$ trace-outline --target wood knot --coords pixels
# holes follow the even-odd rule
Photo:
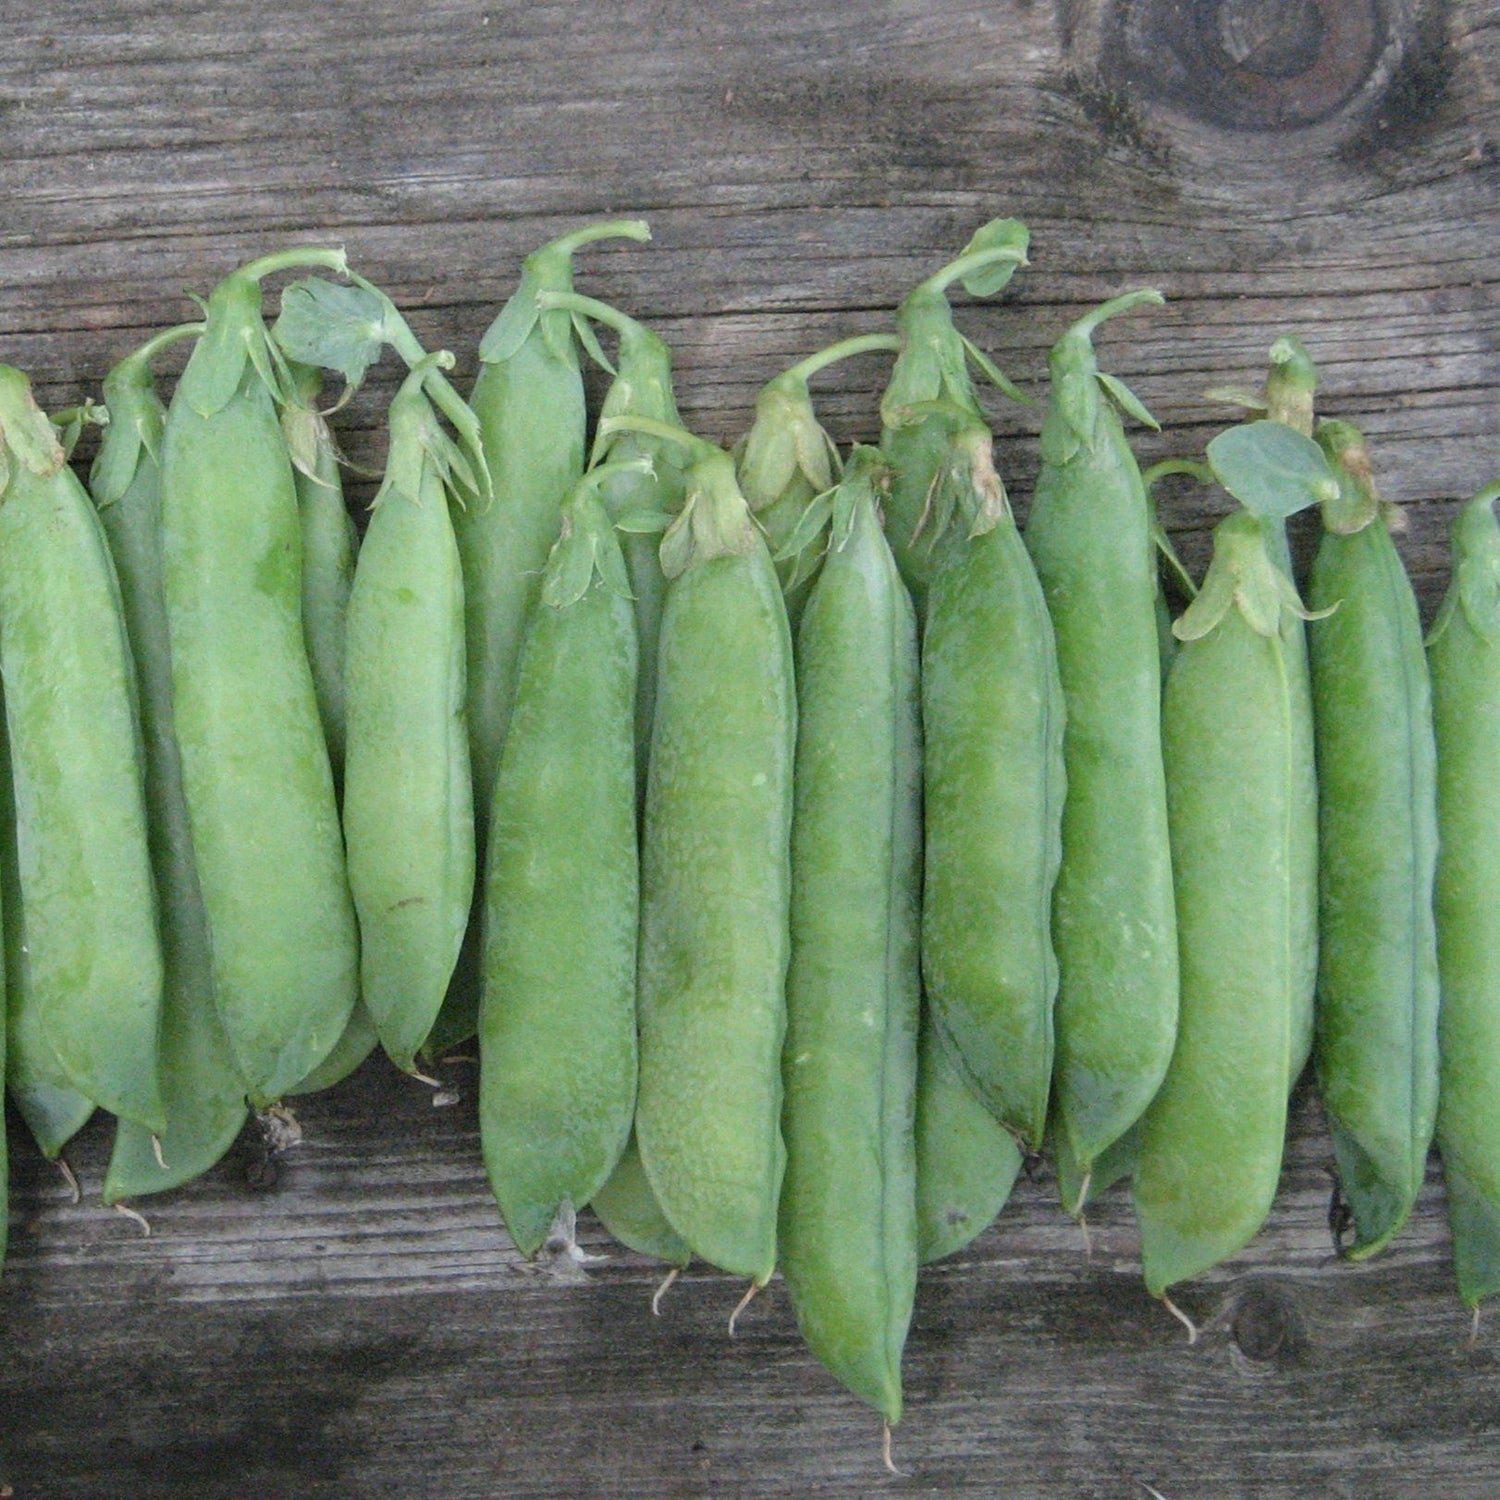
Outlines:
[[[1389,32],[1385,9],[1390,0],[1164,0],[1141,0],[1118,9],[1116,27],[1130,76],[1161,101],[1213,124],[1238,130],[1275,131],[1302,128],[1328,118],[1356,96],[1373,75]]]
[[[1246,1358],[1255,1362],[1273,1362],[1294,1354],[1300,1341],[1300,1326],[1295,1308],[1281,1288],[1268,1283],[1252,1282],[1237,1290],[1230,1315],[1230,1331],[1235,1344]]]

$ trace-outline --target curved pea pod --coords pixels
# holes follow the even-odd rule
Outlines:
[[[691,457],[684,510],[662,541],[663,565],[669,580],[658,659],[657,702],[642,840],[639,1004],[640,1080],[635,1129],[646,1174],[668,1220],[698,1257],[764,1285],[775,1267],[777,1207],[786,1155],[780,1129],[789,909],[789,845],[796,718],[790,636],[774,566],[735,481],[730,455],[684,434],[682,445]]]
[[[606,1181],[594,1194],[591,1207],[607,1231],[629,1249],[664,1261],[679,1268],[685,1268],[691,1259],[691,1249],[666,1219],[647,1179],[633,1132],[624,1152]]]
[[[360,993],[386,1051],[399,1068],[411,1073],[444,998],[467,925],[475,881],[474,819],[465,702],[464,586],[448,501],[457,459],[424,390],[427,367],[419,362],[391,402],[387,469],[361,548],[348,610],[345,665],[347,745],[343,823],[350,886],[360,930]]]
[[[158,1136],[132,1121],[119,1122],[102,1194],[106,1203],[176,1187],[210,1169],[233,1144],[246,1118],[245,1085],[236,1068],[215,1005],[207,924],[194,863],[172,712],[171,666],[162,577],[160,447],[166,412],[152,385],[151,359],[170,344],[202,332],[202,325],[185,325],[158,336],[114,367],[103,384],[110,417],[89,480],[117,573],[140,701],[149,848],[159,905],[164,974],[159,1067],[167,1128]]]
[[[955,1069],[929,1010],[924,1004],[919,1034],[915,1122],[917,1240],[919,1261],[925,1265],[959,1251],[994,1222],[1007,1201],[1024,1159],[1011,1134],[1000,1124]]]
[[[1161,1089],[1145,1114],[1133,1188],[1146,1284],[1152,1295],[1202,1272],[1249,1243],[1269,1212],[1277,1185],[1287,1117],[1287,1067],[1293,1040],[1295,971],[1292,867],[1295,819],[1302,815],[1292,767],[1292,710],[1280,616],[1299,607],[1291,581],[1272,564],[1260,520],[1241,510],[1218,524],[1214,554],[1203,589],[1174,627],[1181,643],[1164,692],[1163,738],[1178,920],[1181,996],[1177,1044]]]
[[[1385,1247],[1404,1224],[1423,1180],[1438,1109],[1438,970],[1432,894],[1437,853],[1436,769],[1430,683],[1415,599],[1370,480],[1368,456],[1359,432],[1345,422],[1322,422],[1317,436],[1341,482],[1340,497],[1324,506],[1324,533],[1310,575],[1310,604],[1332,611],[1309,626],[1320,799],[1320,948],[1315,1061],[1345,1199],[1353,1216],[1355,1236],[1348,1258],[1363,1259]]]
[[[93,1114],[95,1104],[70,1084],[41,1028],[39,1000],[30,976],[21,921],[21,903],[16,849],[13,796],[7,735],[0,734],[0,921],[3,925],[6,1017],[6,1049],[4,1079],[11,1098],[44,1156],[53,1160]]]
[[[740,486],[767,539],[781,582],[794,635],[822,554],[826,524],[808,526],[808,510],[815,498],[830,493],[840,474],[836,446],[818,421],[812,406],[809,380],[835,363],[869,352],[899,350],[902,342],[896,334],[871,334],[844,339],[808,357],[769,381],[757,395],[754,423],[735,453]]]
[[[299,264],[343,265],[341,253],[308,250],[269,257],[226,277],[209,299],[207,322],[170,403],[163,441],[163,563],[173,676],[174,716],[198,877],[208,918],[217,1008],[253,1105],[266,1106],[307,1075],[340,1039],[355,1000],[358,944],[333,783],[302,631],[300,535],[293,471],[272,398],[279,374],[260,314],[259,277]]]
[[[561,503],[583,472],[586,416],[578,343],[596,349],[587,321],[564,308],[543,308],[541,294],[572,289],[572,257],[578,249],[607,238],[650,239],[643,221],[625,220],[588,225],[545,245],[526,257],[520,284],[480,342],[481,367],[471,396],[494,498],[468,507],[454,517],[464,577],[468,684],[467,703],[476,816],[476,858],[483,869],[488,814],[513,697],[524,632],[534,609],[549,551],[559,532]],[[482,883],[478,882],[470,923],[450,990],[425,1049],[436,1055],[474,1035],[478,1014]]]
[[[881,401],[882,447],[895,473],[886,507],[886,529],[892,550],[920,617],[925,614],[928,586],[945,553],[959,542],[959,530],[948,524],[955,502],[947,477],[961,465],[968,432],[986,421],[969,376],[971,363],[1013,400],[1027,399],[974,344],[956,329],[947,292],[957,282],[973,297],[995,296],[1007,285],[1016,269],[1025,265],[1030,232],[1017,220],[993,220],[980,228],[958,258],[915,287],[896,312],[901,349]]]
[[[618,334],[617,371],[602,403],[591,463],[610,470],[599,481],[598,493],[616,529],[629,580],[639,645],[636,696],[636,761],[638,800],[643,805],[655,700],[656,657],[667,582],[659,556],[661,533],[681,509],[686,491],[681,458],[674,445],[637,432],[611,429],[612,418],[640,418],[678,428],[680,422],[674,395],[670,349],[651,329],[604,303],[574,294],[542,293],[538,298],[544,309],[556,306],[608,325]],[[650,459],[649,468],[632,462],[640,458]]]
[[[635,983],[639,906],[634,717],[638,643],[624,560],[596,488],[608,473],[598,468],[581,480],[563,507],[562,534],[552,551],[522,655],[515,702],[492,801],[485,892],[481,1009],[479,1018],[481,1143],[489,1179],[511,1237],[524,1255],[536,1255],[563,1204],[584,1207],[607,1180],[630,1138],[637,1079]]]
[[[1090,338],[1101,321],[1162,298],[1145,289],[1106,302],[1073,325],[1051,350],[1051,400],[1043,432],[1043,460],[1025,536],[1050,611],[1066,708],[1063,748],[1068,783],[1052,923],[1059,967],[1055,1120],[1084,1196],[1093,1161],[1130,1129],[1157,1091],[1172,1054],[1178,1006],[1177,942],[1161,742],[1161,670],[1155,611],[1159,592],[1152,509],[1117,408],[1154,427],[1156,423],[1125,385],[1099,370]],[[1066,1206],[1080,1212],[1081,1196]]]
[[[801,1330],[814,1353],[840,1381],[894,1425],[902,1413],[901,1358],[912,1311],[918,1265],[914,1125],[919,973],[921,738],[916,617],[881,529],[876,506],[889,475],[878,449],[856,448],[834,498],[829,545],[802,614],[796,647],[798,723],[791,852],[792,892],[783,1121],[787,1158],[780,1208],[781,1267]]]
[[[284,1091],[287,1096],[307,1095],[333,1087],[354,1073],[381,1043],[372,1015],[362,998],[358,998],[343,1032],[331,1051],[300,1082]]]
[[[1053,1007],[1058,975],[1051,939],[1051,901],[1061,853],[1060,828],[1066,782],[1063,760],[1064,706],[1053,632],[1040,586],[992,463],[988,430],[971,426],[963,446],[962,492],[957,501],[967,535],[932,579],[922,654],[925,838],[921,966],[928,996],[959,1071],[1006,1127],[1034,1148],[1043,1137],[1053,1061]]]
[[[1447,1190],[1459,1295],[1471,1308],[1500,1287],[1500,1076],[1487,1060],[1500,1056],[1500,799],[1500,528],[1492,511],[1500,486],[1492,483],[1465,505],[1453,524],[1453,577],[1428,643],[1437,751],[1438,852],[1435,905],[1441,983],[1438,1139]]]
[[[294,471],[302,547],[302,622],[315,694],[336,787],[341,786],[345,748],[344,670],[346,621],[358,541],[353,519],[345,505],[339,461],[326,420],[316,405],[322,382],[320,370],[304,366],[293,369],[297,401],[282,408],[281,421]]]
[[[70,1086],[103,1107],[152,1131],[166,1128],[156,1064],[162,990],[162,959],[147,839],[140,738],[133,670],[115,573],[97,515],[19,371],[0,366],[0,430],[5,441],[0,473],[0,672],[4,678],[15,809],[21,925],[40,1026]]]

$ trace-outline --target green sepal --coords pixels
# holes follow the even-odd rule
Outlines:
[[[111,418],[108,408],[86,397],[81,404],[52,414],[50,419],[61,443],[66,457],[70,459],[83,432],[89,425],[107,429]]]
[[[599,342],[591,321],[575,313],[571,316],[572,332],[593,362],[614,378],[617,374],[615,366],[609,359]]]
[[[316,365],[289,364],[292,398],[280,410],[280,423],[293,467],[313,483],[329,488],[334,487],[320,472],[320,460],[331,454],[337,461],[338,453],[324,413],[316,406],[321,387],[321,371]]]
[[[1375,488],[1371,461],[1363,435],[1352,423],[1334,420],[1325,420],[1318,424],[1315,436],[1318,445],[1328,460],[1337,484],[1337,492],[1322,503],[1322,518],[1325,529],[1339,535],[1354,535],[1382,516],[1383,503]]]
[[[1119,377],[1100,371],[1097,376],[1099,383],[1124,413],[1154,431],[1160,431],[1160,424],[1138,396]]]
[[[1218,404],[1236,407],[1252,412],[1264,413],[1268,407],[1263,393],[1253,393],[1237,387],[1214,387],[1202,392],[1203,399]]]
[[[482,361],[493,364],[512,358],[539,323],[549,349],[559,358],[567,358],[574,330],[572,314],[561,309],[544,310],[538,298],[543,291],[566,292],[572,289],[572,255],[580,247],[606,238],[621,237],[643,242],[651,237],[644,220],[603,221],[573,232],[543,246],[525,258],[520,283],[481,340],[479,354]]]
[[[461,448],[441,425],[428,388],[429,375],[435,369],[451,368],[455,360],[449,351],[438,351],[417,361],[391,401],[388,414],[389,444],[384,478],[370,508],[378,507],[395,494],[419,506],[424,472],[431,466],[449,497],[460,504],[481,496],[478,476]]]
[[[857,444],[852,450],[842,478],[831,499],[830,535],[829,544],[832,551],[842,551],[853,535],[860,510],[866,504],[875,505],[878,513],[882,500],[889,493],[893,472],[889,459],[878,447]]]
[[[818,494],[835,483],[838,458],[836,449],[815,415],[807,382],[789,372],[768,382],[757,396],[754,420],[738,455],[739,482],[753,510],[762,510],[779,500],[799,476]]]
[[[675,516],[670,512],[640,508],[625,510],[617,516],[614,523],[616,530],[627,534],[646,535],[663,533],[675,520]]]
[[[993,460],[993,437],[983,422],[963,421],[951,432],[944,457],[929,491],[926,506],[914,532],[914,539],[926,532],[935,546],[959,526],[969,539],[992,529],[1012,513],[1004,486]]]
[[[1279,422],[1262,420],[1227,429],[1208,444],[1207,457],[1218,483],[1256,516],[1269,520],[1284,519],[1309,506],[1338,498],[1339,483],[1317,443]]]
[[[1203,586],[1173,626],[1173,634],[1184,643],[1204,637],[1226,617],[1231,608],[1238,610],[1253,630],[1264,637],[1279,637],[1284,612],[1308,620],[1326,617],[1332,610],[1310,611],[1304,608],[1290,579],[1275,564],[1268,549],[1265,529],[1260,519],[1247,509],[1230,514],[1215,528],[1213,556]]]
[[[970,361],[1003,395],[1021,405],[1032,406],[1036,404],[1034,400],[1011,381],[987,354],[972,340],[965,335],[959,334],[964,349]]]
[[[731,454],[698,440],[694,458],[686,471],[686,492],[683,509],[663,536],[660,552],[662,571],[669,581],[694,567],[720,557],[749,555],[763,542],[738,483]]]
[[[817,544],[832,521],[836,490],[831,488],[814,495],[804,508],[789,536],[773,556],[773,560],[780,562],[798,558]]]
[[[540,596],[544,604],[557,609],[566,608],[584,597],[597,576],[605,590],[625,600],[632,598],[627,569],[613,525],[597,492],[599,483],[611,475],[625,470],[649,471],[649,460],[640,459],[602,465],[586,474],[563,503],[560,535],[549,556]]]
[[[54,427],[35,401],[28,377],[20,369],[0,364],[0,499],[8,488],[12,469],[10,461],[12,456],[37,477],[46,477],[60,470],[66,461],[64,448]]]
[[[1306,349],[1294,336],[1286,335],[1277,339],[1269,351],[1264,410],[1269,419],[1281,422],[1306,436],[1314,436],[1314,396],[1318,385],[1316,368]]]

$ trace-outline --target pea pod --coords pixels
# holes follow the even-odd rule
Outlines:
[[[1051,400],[1042,436],[1043,463],[1027,525],[1026,542],[1049,606],[1066,708],[1063,744],[1068,790],[1062,813],[1062,858],[1054,897],[1053,926],[1059,969],[1055,1119],[1076,1192],[1065,1206],[1080,1213],[1094,1162],[1129,1130],[1155,1095],[1173,1052],[1178,1004],[1177,940],[1161,743],[1161,671],[1155,610],[1160,594],[1152,509],[1116,408],[1154,427],[1156,423],[1127,386],[1100,371],[1090,339],[1104,319],[1163,299],[1147,289],[1105,302],[1074,324],[1051,350]]]
[[[633,1132],[625,1150],[608,1179],[594,1194],[591,1206],[606,1230],[627,1248],[683,1269],[690,1262],[692,1251],[666,1219],[646,1177]]]
[[[1316,434],[1340,481],[1340,495],[1323,506],[1325,530],[1310,575],[1310,604],[1332,611],[1309,627],[1320,796],[1320,949],[1315,1060],[1345,1200],[1353,1216],[1355,1236],[1348,1258],[1363,1259],[1385,1247],[1404,1224],[1422,1183],[1438,1107],[1437,1023],[1439,987],[1433,909],[1434,866],[1437,854],[1436,773],[1430,685],[1416,601],[1389,532],[1385,509],[1374,492],[1363,438],[1349,423],[1324,421]]]
[[[1453,523],[1453,576],[1428,644],[1437,750],[1438,854],[1435,903],[1441,983],[1438,1139],[1446,1182],[1459,1294],[1470,1308],[1500,1287],[1500,1076],[1484,1061],[1500,1055],[1500,866],[1494,854],[1500,847],[1500,529],[1493,511],[1500,484],[1490,484],[1464,506]]]
[[[1011,1136],[956,1071],[929,1009],[924,1004],[919,1035],[915,1121],[917,1237],[919,1261],[925,1265],[959,1251],[984,1231],[1004,1208],[1022,1164],[1022,1153]]]
[[[281,420],[294,470],[302,548],[302,621],[320,717],[336,787],[341,789],[345,746],[344,665],[346,621],[358,540],[353,520],[345,504],[339,462],[326,419],[316,407],[322,378],[316,367],[302,366],[293,369],[297,400],[282,409]]]
[[[164,578],[173,672],[174,716],[198,874],[209,924],[218,1010],[253,1105],[264,1107],[305,1076],[339,1041],[353,1006],[357,981],[358,943],[332,778],[302,632],[300,537],[293,470],[276,414],[273,388],[285,393],[285,380],[261,319],[259,278],[294,265],[342,265],[342,253],[307,250],[265,258],[225,278],[209,298],[206,330],[195,347],[168,409],[162,460]]]
[[[132,1121],[119,1122],[102,1194],[107,1203],[176,1187],[210,1169],[233,1144],[246,1118],[245,1090],[216,1011],[207,924],[195,868],[173,723],[171,667],[162,573],[160,451],[166,412],[153,386],[151,359],[171,344],[203,332],[200,324],[166,330],[119,363],[104,380],[104,396],[110,416],[89,481],[117,572],[141,705],[149,845],[159,904],[164,972],[160,1052],[166,1128],[158,1137]]]
[[[786,1156],[780,1126],[788,932],[791,779],[796,723],[790,636],[774,565],[737,485],[730,455],[684,434],[680,443],[689,459],[687,501],[661,546],[668,587],[661,628],[656,709],[642,841],[639,989],[640,1077],[636,1130],[644,1170],[668,1220],[697,1256],[763,1285],[775,1268],[777,1207]],[[616,419],[621,427],[672,436],[640,419]]]
[[[784,1057],[786,1168],[779,1219],[782,1269],[802,1332],[813,1351],[838,1379],[895,1425],[902,1413],[901,1358],[912,1310],[918,1266],[914,1126],[919,973],[921,735],[915,614],[882,532],[876,507],[889,475],[878,449],[856,448],[834,499],[829,546],[808,597],[797,638],[798,727],[792,843],[791,950]]]
[[[360,992],[385,1049],[397,1066],[411,1073],[447,991],[469,915],[475,880],[474,823],[465,701],[464,586],[449,505],[462,461],[425,394],[426,362],[415,367],[391,402],[388,466],[365,536],[349,602],[345,670],[347,757],[343,819],[349,879],[360,930]]]
[[[132,664],[115,573],[97,515],[20,372],[0,366],[0,488],[0,674],[4,677],[15,807],[21,928],[40,1027],[72,1089],[152,1132],[166,1128],[156,1062],[162,991],[162,959],[147,839],[139,726]]]
[[[816,496],[830,495],[838,476],[839,460],[835,445],[814,415],[809,388],[811,378],[837,362],[870,352],[899,350],[901,341],[897,335],[871,334],[844,339],[804,359],[768,382],[757,396],[754,423],[737,451],[737,471],[741,489],[765,534],[779,570],[791,628],[795,631],[822,554],[827,508],[811,527],[807,524],[808,510]]]
[[[1064,707],[1054,637],[1043,595],[992,461],[990,434],[973,424],[953,442],[954,468],[941,482],[952,489],[957,542],[931,581],[922,653],[925,837],[922,967],[928,998],[960,1072],[1001,1121],[1024,1142],[1036,1147],[1044,1134],[1053,1058],[1053,1012],[1058,970],[1051,942],[1051,901],[1061,853],[1060,830],[1066,780],[1062,754]]]
[[[539,248],[526,258],[520,284],[480,342],[481,367],[471,397],[493,486],[494,501],[469,507],[454,518],[465,584],[469,727],[476,814],[476,858],[483,869],[489,807],[512,702],[524,630],[534,608],[549,550],[558,535],[561,502],[583,471],[586,416],[577,340],[594,340],[586,320],[562,308],[543,309],[540,294],[572,290],[572,255],[580,248],[607,238],[649,239],[649,230],[642,220],[622,220],[585,226]],[[476,884],[475,905],[449,994],[428,1041],[428,1053],[437,1055],[474,1035],[477,1026],[483,882]]]
[[[15,810],[7,735],[0,734],[0,917],[3,921],[6,1007],[6,1040],[5,1081],[11,1098],[44,1156],[53,1160],[93,1114],[95,1103],[70,1085],[41,1027],[39,996],[31,980],[21,920],[21,903],[16,850]]]
[[[943,479],[961,460],[968,433],[985,422],[968,370],[971,361],[1006,394],[1018,400],[1026,399],[973,343],[956,330],[948,300],[949,288],[958,282],[973,296],[998,295],[1018,267],[1025,265],[1030,233],[1018,220],[994,220],[980,228],[958,258],[922,282],[905,298],[896,315],[902,346],[881,401],[882,447],[895,473],[886,512],[886,527],[893,553],[921,618],[925,611],[928,586],[946,547],[957,545],[959,531],[946,525],[952,502]]]
[[[1293,867],[1296,819],[1305,815],[1294,770],[1293,694],[1288,679],[1282,615],[1301,609],[1291,582],[1272,562],[1261,520],[1239,510],[1216,527],[1214,556],[1203,588],[1173,629],[1181,643],[1164,694],[1163,739],[1178,926],[1181,996],[1177,1042],[1163,1085],[1145,1114],[1133,1187],[1146,1286],[1154,1295],[1209,1268],[1247,1243],[1267,1217],[1277,1185],[1285,1132],[1296,970]]]
[[[628,574],[639,643],[636,697],[636,767],[639,799],[643,805],[655,700],[656,658],[666,583],[659,556],[660,534],[681,509],[685,492],[681,458],[672,444],[632,431],[611,431],[607,424],[615,417],[638,417],[676,427],[680,424],[673,389],[670,349],[651,329],[604,303],[571,293],[539,293],[543,310],[556,306],[605,324],[618,333],[617,372],[603,400],[591,462],[598,468],[608,464],[611,471],[599,481],[599,495],[617,531]],[[631,460],[648,457],[651,468],[643,469]]]
[[[562,1204],[583,1207],[604,1184],[626,1148],[635,1103],[637,1067],[635,984],[639,903],[635,760],[636,628],[624,559],[597,489],[620,471],[598,467],[580,481],[562,506],[562,534],[551,551],[538,605],[523,648],[515,699],[491,808],[485,899],[480,1036],[480,1126],[487,1172],[508,1229],[521,1253],[532,1257],[542,1245]]]

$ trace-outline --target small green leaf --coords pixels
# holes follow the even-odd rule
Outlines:
[[[690,494],[681,513],[675,518],[664,534],[659,551],[660,562],[664,576],[670,581],[686,571],[692,559],[694,548],[691,520],[691,514],[701,500],[698,494]]]
[[[282,293],[280,313],[271,332],[278,346],[293,362],[336,371],[351,390],[359,388],[369,367],[379,359],[386,340],[384,300],[370,289],[357,285],[342,285],[311,276],[288,286]]]
[[[1203,585],[1181,616],[1173,623],[1172,630],[1178,641],[1187,642],[1202,638],[1221,622],[1233,605],[1235,592],[1235,581],[1227,569],[1222,567],[1216,570],[1211,566]]]
[[[524,270],[520,284],[482,338],[479,351],[481,360],[487,363],[502,362],[514,357],[537,323],[540,313],[537,295],[539,288],[534,273],[528,268]]]
[[[829,489],[815,496],[805,507],[785,542],[775,555],[775,561],[786,561],[797,557],[817,544],[828,525],[834,506],[835,490]]]
[[[573,332],[588,355],[595,363],[612,377],[616,377],[618,372],[603,350],[591,320],[574,312],[571,316]]]
[[[1160,431],[1160,425],[1144,404],[1126,384],[1117,377],[1101,371],[1097,375],[1097,379],[1121,410],[1153,431]]]
[[[1228,429],[1209,443],[1206,455],[1219,483],[1255,515],[1266,520],[1283,519],[1303,509],[1337,497],[1339,483],[1317,443],[1281,423],[1263,420]]]
[[[1029,241],[1029,230],[1022,221],[1011,219],[995,219],[982,226],[971,239],[961,258],[967,258],[971,255],[994,253],[995,259],[990,263],[979,267],[963,276],[962,284],[969,295],[976,297],[994,296],[1006,286],[1018,267],[1025,264]]]
[[[987,379],[1008,398],[1022,405],[1034,405],[1035,401],[1012,382],[979,346],[966,336],[960,335],[966,352],[969,358]]]

